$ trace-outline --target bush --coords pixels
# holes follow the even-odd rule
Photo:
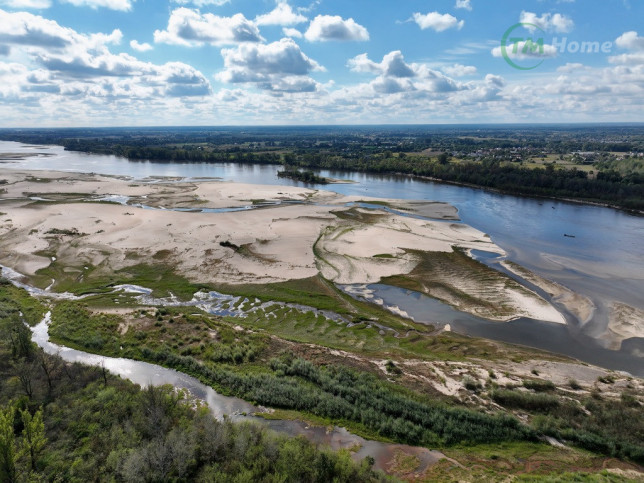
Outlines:
[[[546,412],[559,407],[559,401],[555,396],[544,394],[534,394],[525,392],[506,390],[497,390],[492,392],[491,396],[493,400],[504,407],[520,409],[531,411]]]
[[[536,392],[541,392],[554,391],[557,387],[551,381],[539,380],[523,380],[523,386],[528,389],[532,390]]]

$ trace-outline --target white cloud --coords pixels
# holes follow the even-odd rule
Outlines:
[[[3,5],[12,8],[17,9],[21,8],[32,9],[45,9],[51,7],[51,0],[4,0],[0,1],[0,5]]]
[[[403,54],[399,51],[392,51],[384,56],[382,61],[378,63],[371,61],[366,54],[359,55],[348,61],[348,65],[352,71],[377,75],[378,77],[368,84],[370,90],[378,94],[393,94],[407,92],[425,93],[424,95],[451,92],[468,88],[464,84],[460,84],[442,73],[431,69],[427,65],[417,63],[407,64],[404,60]]]
[[[308,29],[304,35],[307,40],[312,41],[365,41],[369,40],[369,34],[366,28],[354,21],[353,18],[343,19],[340,16],[318,15],[311,22]]]
[[[616,39],[617,46],[623,48],[636,51],[644,51],[644,37],[640,37],[636,31],[630,31],[626,32]]]
[[[130,43],[130,47],[135,50],[140,52],[144,52],[148,51],[153,50],[153,46],[148,43],[140,43],[136,40],[132,40]]]
[[[574,22],[567,16],[556,13],[555,14],[545,13],[539,17],[536,13],[524,11],[522,11],[520,17],[520,22],[534,25],[545,31],[552,31],[560,33],[566,33],[571,31],[574,27]],[[535,28],[527,26],[528,30],[535,30]]]
[[[202,14],[197,10],[193,10],[182,7],[173,11],[170,16],[167,29],[162,31],[157,29],[154,33],[155,43],[164,43],[188,46],[198,46],[206,43],[214,45],[222,45],[246,42],[258,42],[262,40],[256,25],[245,18],[243,14],[239,13],[231,17],[221,17],[208,13]]]
[[[114,10],[127,11],[131,10],[133,0],[60,0],[71,4],[75,6],[84,6],[89,7],[94,9],[102,7]]]
[[[460,30],[464,24],[463,20],[459,20],[455,17],[449,14],[441,14],[437,12],[431,12],[426,14],[414,13],[413,15],[413,19],[418,25],[423,30],[430,28],[437,32],[441,32],[451,28],[456,28]]]
[[[623,54],[609,57],[609,62],[613,64],[635,65],[640,64],[644,64],[644,52],[634,52],[636,53]]]
[[[454,65],[442,67],[442,71],[446,74],[453,77],[459,77],[472,76],[477,74],[477,68],[473,66],[468,66],[460,64],[454,64]]]
[[[284,0],[278,0],[275,9],[266,14],[260,15],[254,20],[257,25],[269,25],[290,26],[308,21],[308,18],[298,13],[295,13],[289,4]]]
[[[303,36],[302,32],[294,28],[291,28],[285,27],[281,30],[283,30],[283,34],[288,37],[297,38],[302,38]]]
[[[34,69],[23,64],[24,71],[20,76],[12,75],[10,89],[17,99],[24,99],[26,94],[32,95],[37,92],[41,92],[79,99],[99,98],[104,99],[143,99],[202,96],[211,94],[211,87],[204,75],[193,67],[182,63],[172,62],[161,65],[145,62],[125,53],[115,54],[110,51],[110,46],[120,44],[124,35],[117,29],[110,33],[81,34],[70,28],[60,26],[57,22],[25,12],[9,13],[0,9],[0,38],[4,44],[20,52],[21,56],[30,60],[29,64],[39,66]]]
[[[366,54],[361,54],[348,61],[348,65],[352,71],[359,72],[365,72],[381,74],[390,77],[404,78],[417,76],[411,66],[405,63],[404,58],[401,51],[393,51],[384,56],[382,62],[376,63],[370,60]]]
[[[563,66],[561,66],[557,68],[557,72],[564,73],[570,73],[577,72],[585,68],[584,64],[578,63],[568,63]]]
[[[471,11],[472,9],[471,0],[456,0],[456,3],[455,8],[460,9],[467,9],[465,10]]]
[[[242,44],[235,48],[222,49],[221,53],[224,60],[225,69],[215,76],[219,81],[230,83],[252,83],[261,89],[286,92],[307,92],[316,89],[316,83],[307,75],[313,71],[324,71],[323,67],[305,55],[297,44],[291,38],[284,38],[279,41],[268,44]]]

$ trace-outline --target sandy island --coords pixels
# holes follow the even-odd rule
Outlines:
[[[0,263],[32,277],[53,263],[63,266],[66,273],[77,273],[81,280],[86,267],[94,267],[93,274],[108,273],[134,264],[163,262],[193,282],[214,284],[267,283],[311,277],[319,273],[336,282],[349,284],[372,283],[390,275],[407,274],[420,262],[414,251],[429,253],[452,252],[454,247],[502,252],[484,233],[456,221],[458,212],[446,203],[368,199],[297,187],[252,185],[206,180],[187,182],[165,179],[146,182],[89,174],[3,170],[0,177],[6,180],[0,192]],[[494,284],[488,303],[503,305],[505,315],[497,320],[527,317],[565,324],[563,316],[551,305],[535,293],[523,287],[517,288],[501,282]],[[391,209],[365,209],[350,204],[358,202],[376,203]],[[189,212],[172,210],[217,210],[226,208],[243,210],[223,212]],[[464,280],[454,279],[452,283],[467,294],[468,287]],[[390,210],[413,213],[427,218],[403,216]],[[460,310],[469,311],[468,307],[455,304]]]

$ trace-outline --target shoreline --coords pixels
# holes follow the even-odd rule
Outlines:
[[[372,175],[389,175],[405,177],[433,182],[437,183],[483,190],[493,193],[530,199],[550,200],[592,206],[612,209],[630,214],[634,216],[644,217],[644,210],[629,208],[613,203],[587,199],[533,194],[526,194],[470,183],[447,180],[433,177],[401,172],[379,173],[368,171],[344,170],[333,170],[338,172],[357,173]],[[43,146],[52,146],[62,148],[66,151],[91,155],[106,155],[120,157],[128,162],[146,162],[163,164],[169,162],[182,162],[178,160],[173,160],[133,159],[114,154],[77,150],[68,150],[65,146],[57,144],[49,145],[32,145],[36,147]],[[354,181],[332,178],[326,178],[329,182],[325,186],[337,184],[352,184]],[[319,171],[329,170],[324,168],[302,166],[301,168]],[[31,144],[13,140],[2,140],[8,142],[14,142],[31,146]],[[194,164],[220,164],[222,163],[196,162]],[[268,164],[272,166],[285,166],[280,163]],[[234,163],[239,165],[258,164],[256,163]],[[87,173],[83,171],[64,171],[66,172]],[[49,156],[45,152],[39,155]],[[26,157],[29,153],[24,153]]]
[[[409,210],[414,205],[396,200],[341,195],[334,192],[280,185],[251,185],[233,182],[207,181],[142,183],[94,174],[71,174],[67,172],[16,170],[4,172],[12,181],[5,185],[7,200],[2,203],[7,217],[0,227],[0,245],[3,249],[2,263],[39,281],[43,288],[56,279],[54,290],[62,284],[89,283],[93,280],[106,279],[134,264],[164,263],[194,283],[217,283],[248,284],[283,282],[311,277],[321,272],[327,279],[339,283],[372,283],[388,276],[408,274],[420,261],[413,251],[439,254],[452,252],[455,247],[503,252],[488,236],[472,227],[454,221],[455,209],[446,203],[426,202],[416,206],[426,218],[415,218],[378,209],[379,204],[400,204]],[[500,322],[523,316],[563,323],[562,315],[533,292],[505,287],[501,283],[499,294],[488,291],[479,296],[505,306]],[[101,203],[99,208],[87,209],[86,196],[107,200],[119,196],[126,203]],[[479,289],[466,283],[466,278],[457,277],[449,280],[459,293]],[[367,210],[350,204],[360,202],[375,202],[376,208]],[[200,209],[224,210],[220,212],[184,213],[195,207]],[[462,311],[479,310],[469,304],[459,304]],[[263,209],[245,209],[257,201]]]

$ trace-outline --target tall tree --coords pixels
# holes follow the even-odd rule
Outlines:
[[[12,483],[16,481],[16,463],[17,455],[16,440],[14,430],[14,422],[15,410],[12,406],[8,408],[0,408],[0,480]]]
[[[36,470],[37,455],[44,447],[46,443],[45,429],[44,424],[42,407],[32,416],[28,409],[21,410],[21,416],[24,427],[22,434],[23,436],[22,446],[25,453],[29,454],[30,458],[32,472]]]

